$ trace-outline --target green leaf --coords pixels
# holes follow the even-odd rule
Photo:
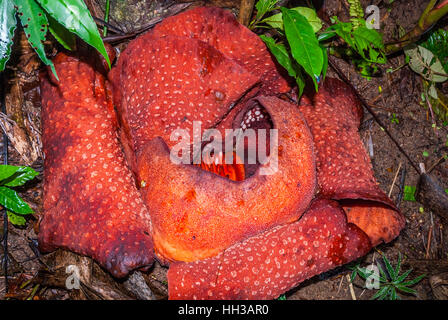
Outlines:
[[[301,70],[301,67],[298,67],[297,72],[296,82],[298,86],[299,92],[299,97],[301,97],[304,91],[304,89],[306,85],[305,78]]]
[[[110,68],[110,61],[97,27],[85,3],[81,0],[37,0],[44,9],[57,21],[64,26],[70,31],[74,33],[90,45],[98,50],[104,57]]]
[[[303,93],[305,86],[305,82],[304,77],[301,70],[301,67],[296,64],[288,51],[284,45],[280,43],[275,43],[274,39],[260,34],[260,37],[265,43],[271,52],[276,58],[277,62],[284,67],[287,71],[289,75],[295,79],[298,86],[299,92],[299,97],[301,97]]]
[[[0,165],[0,182],[10,177],[17,172],[17,171],[21,168],[17,166],[5,165]]]
[[[412,271],[412,269],[409,270],[405,272],[394,280],[394,284],[402,284],[402,283],[409,275]]]
[[[350,16],[356,18],[363,18],[364,16],[364,11],[362,6],[359,0],[348,0],[349,6],[350,4],[349,10]]]
[[[26,224],[26,220],[24,217],[14,213],[10,211],[7,211],[8,220],[14,225],[19,226],[23,226]]]
[[[390,292],[390,296],[389,294],[390,300],[397,300],[397,293],[395,289],[396,288],[391,287]]]
[[[4,70],[6,63],[9,59],[11,51],[11,46],[13,41],[14,33],[16,26],[16,21],[14,5],[12,0],[1,0],[0,3],[0,73]]]
[[[448,73],[448,32],[442,29],[438,29],[440,30],[433,31],[430,35],[427,40],[421,43],[421,46],[429,50],[439,59],[443,66],[446,73]]]
[[[383,255],[383,260],[385,264],[386,268],[387,271],[389,275],[392,280],[395,280],[395,271],[391,264],[385,255]]]
[[[273,38],[265,36],[266,35],[260,35],[260,37],[264,42],[270,51],[275,57],[278,63],[287,70],[288,73],[291,77],[296,78],[297,74],[293,66],[292,62],[292,58],[284,45],[279,43],[275,43],[275,41]]]
[[[336,36],[337,35],[336,32],[332,31],[327,29],[327,30],[318,34],[318,40],[319,42],[323,42],[328,40]]]
[[[351,274],[350,278],[350,282],[353,283],[357,275],[358,274],[356,269],[354,269]]]
[[[401,283],[401,285],[406,286],[412,286],[416,284],[422,280],[426,275],[427,274],[423,274],[414,279],[413,280]]]
[[[375,271],[371,270],[367,271],[367,268],[364,268],[358,267],[358,272],[361,277],[366,280],[368,278],[375,273],[373,272]]]
[[[321,47],[323,54],[323,60],[322,77],[322,81],[324,81],[325,80],[328,68],[328,52],[326,47],[322,46]]]
[[[28,214],[33,213],[33,211],[26,202],[23,201],[14,190],[4,186],[0,186],[0,205],[7,209],[16,213],[23,214]]]
[[[321,74],[324,62],[322,49],[320,48],[319,43],[311,26],[306,19],[298,12],[284,8],[281,8],[282,11],[286,37],[290,46],[292,55],[299,65],[301,65],[307,74],[310,75],[315,85],[316,92],[318,88],[317,79]]]
[[[2,181],[1,182],[0,184],[6,186],[11,187],[15,187],[24,185],[27,181],[34,179],[39,173],[37,172],[33,169],[29,167],[21,166],[23,167],[18,167],[18,169],[13,175]]]
[[[404,191],[403,198],[405,201],[411,201],[416,202],[415,196],[416,188],[415,186],[409,186],[405,185],[404,187]]]
[[[60,23],[50,16],[48,16],[49,24],[49,29],[51,33],[58,42],[66,49],[71,51],[75,49],[76,40],[75,35],[69,31],[62,25]]]
[[[321,19],[317,16],[317,12],[311,8],[305,7],[298,7],[290,9],[296,11],[306,18],[309,23],[312,27],[315,33],[322,29],[322,23]],[[267,18],[262,21],[272,27],[277,29],[284,30],[282,13],[278,13]]]
[[[257,10],[256,18],[254,18],[258,21],[267,13],[273,9],[276,4],[277,4],[278,0],[259,0],[256,4],[255,6]]]
[[[374,29],[369,29],[365,26],[365,22],[358,27],[359,28],[354,29],[352,34],[354,39],[354,47],[359,54],[367,61],[375,63],[386,63],[386,58],[384,52],[383,53],[384,45],[382,35]]]
[[[39,57],[46,65],[50,66],[57,79],[56,71],[53,64],[50,59],[47,58],[43,42],[45,41],[48,28],[48,21],[46,16],[40,6],[33,0],[14,0],[17,8],[19,18],[24,29],[24,31],[32,48],[35,50]]]
[[[402,292],[411,294],[416,295],[417,292],[413,289],[409,288],[405,286],[399,285],[397,285],[396,288],[400,291]]]
[[[385,297],[387,294],[387,290],[388,292],[389,288],[388,286],[384,286],[371,298],[372,300],[379,299],[382,297]]]
[[[439,59],[429,50],[424,47],[415,45],[406,49],[405,52],[410,58],[409,65],[413,71],[421,75],[422,77],[431,82],[443,82],[448,80],[448,76],[441,75],[446,73]]]
[[[327,29],[326,32],[334,32],[338,35],[367,62],[384,64],[387,61],[384,50],[384,44],[382,36],[379,32],[374,29],[370,29],[366,27],[365,20],[353,18],[351,23],[340,22],[336,16],[335,21],[336,23]],[[356,29],[354,26],[354,21],[358,21]]]
[[[379,262],[377,263],[378,269],[380,272],[380,282],[387,283],[388,281],[388,276],[383,269],[382,265]]]
[[[354,42],[351,35],[353,27],[354,26],[350,23],[346,22],[341,22],[336,18],[338,17],[334,17],[335,21],[335,24],[329,27],[325,32],[325,34],[332,36],[333,36],[333,34],[339,35],[350,47],[354,47]]]

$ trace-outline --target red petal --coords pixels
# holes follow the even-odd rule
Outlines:
[[[162,137],[169,146],[175,145],[178,141],[170,141],[170,136],[176,128],[189,129],[188,133],[192,136],[193,121],[202,121],[202,131],[216,125],[230,110],[231,106],[257,83],[259,79],[206,43],[195,39],[171,36],[157,38],[149,33],[132,41],[121,56],[117,65],[111,73],[110,77],[115,91],[115,101],[123,124],[133,144],[134,151],[138,152],[148,141],[158,136]]]
[[[367,253],[371,247],[368,237],[355,225],[348,223],[344,213],[336,202],[328,200],[316,200],[299,221],[287,225],[279,226],[232,246],[218,256],[209,259],[188,263],[172,263],[168,272],[169,299],[273,299],[307,279],[355,259]]]
[[[135,186],[135,182],[123,156],[117,137],[117,123],[109,91],[106,88],[103,76],[93,70],[91,66],[74,58],[59,53],[54,62],[60,81],[55,85],[45,76],[41,77],[43,136],[43,146],[45,154],[44,216],[40,225],[39,245],[42,250],[47,251],[60,247],[94,258],[114,275],[118,277],[126,275],[130,270],[152,264],[153,258],[150,217]]]
[[[272,94],[288,92],[290,88],[287,82],[279,72],[278,68],[272,59],[265,45],[258,35],[252,32],[243,25],[239,24],[232,13],[224,9],[213,7],[198,7],[168,18],[154,28],[153,33],[156,36],[174,35],[199,39],[206,42],[220,51],[225,55],[235,60],[249,71],[258,77],[262,78],[264,84],[262,90],[263,94]]]
[[[363,230],[371,238],[372,245],[376,246],[382,242],[388,243],[394,239],[405,225],[405,221],[402,215],[397,211],[381,203],[369,201],[363,201],[355,200],[353,201],[343,201],[343,207],[349,222],[353,223]]]
[[[246,180],[237,182],[226,179],[191,165],[179,165],[171,162],[168,149],[161,139],[155,139],[147,144],[147,148],[142,152],[138,160],[138,173],[141,180],[149,182],[140,190],[150,212],[153,224],[155,249],[159,257],[181,261],[192,261],[209,257],[217,254],[233,244],[276,225],[297,220],[309,205],[315,190],[315,169],[311,135],[307,126],[296,106],[274,97],[260,97],[256,99],[270,114],[274,126],[278,131],[278,171],[271,161],[259,168],[257,172]]]
[[[364,221],[358,226],[370,236],[373,244],[378,244],[380,240],[389,241],[396,237],[404,226],[404,217],[397,210],[392,202],[379,187],[375,179],[371,163],[359,135],[358,130],[362,116],[362,109],[355,95],[348,86],[341,81],[334,79],[328,79],[314,97],[312,105],[305,97],[300,107],[309,125],[314,138],[319,190],[321,196],[337,200],[350,199],[360,200],[355,205],[365,206],[362,200],[370,200],[376,202],[375,207],[368,210],[354,210],[349,216],[349,221]],[[372,224],[382,220],[383,228],[374,228]],[[382,203],[390,209],[388,210],[380,209]],[[379,215],[384,215],[380,219]]]

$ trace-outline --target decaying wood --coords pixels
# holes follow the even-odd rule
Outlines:
[[[140,272],[136,271],[132,273],[129,277],[123,284],[125,288],[135,295],[137,299],[142,300],[156,300],[155,296],[151,290],[148,286],[143,276]]]
[[[416,199],[427,208],[434,212],[447,221],[448,221],[448,196],[443,188],[440,184],[435,177],[429,174],[423,173],[420,177],[417,188],[416,195]]]
[[[40,270],[37,276],[33,279],[33,283],[37,283],[43,286],[47,287],[66,288],[73,299],[101,300],[129,300],[133,298],[126,293],[124,288],[117,282],[96,266],[92,259],[67,251],[59,250],[47,257],[48,262],[51,266],[52,270]],[[67,280],[70,275],[73,275],[73,269],[69,269],[68,266],[75,266],[79,272],[79,288],[67,289]]]
[[[442,273],[434,275],[429,278],[429,282],[434,296],[437,300],[447,300],[448,298],[448,272],[444,272],[446,273]]]
[[[255,1],[256,0],[241,0],[240,10],[239,12],[238,21],[242,24],[247,26],[249,24],[252,14]]]
[[[8,137],[12,145],[21,156],[25,165],[31,166],[38,158],[42,156],[41,145],[41,136],[40,129],[39,110],[33,101],[26,99],[23,88],[25,84],[18,76],[9,81],[5,97],[6,113],[0,113],[0,125],[3,131]],[[25,83],[29,86],[31,84]]]

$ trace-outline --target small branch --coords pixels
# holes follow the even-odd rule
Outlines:
[[[352,299],[353,300],[357,300],[356,295],[354,291],[354,288],[350,278],[350,275],[347,274],[346,276],[349,286],[350,292]]]
[[[400,162],[394,178],[389,191],[388,196],[390,199],[395,183],[401,168],[402,164],[401,162]]]
[[[111,31],[120,35],[125,35],[125,33],[123,31],[116,27],[110,24],[110,23],[99,18],[94,16],[92,16],[92,17],[96,23],[107,28]]]
[[[406,175],[406,168],[407,167],[403,166],[401,173],[399,189],[399,193],[397,197],[396,204],[397,208],[399,208],[404,194],[404,190]]]
[[[431,173],[436,166],[444,160],[447,156],[446,154],[441,157],[432,165],[431,166],[427,171],[429,172],[427,173]]]
[[[429,229],[428,234],[426,250],[425,259],[429,259],[429,254],[431,246],[432,235],[433,225],[431,225]]]
[[[241,0],[240,8],[238,17],[238,21],[242,24],[246,26],[248,26],[250,19],[252,15],[255,0]]]

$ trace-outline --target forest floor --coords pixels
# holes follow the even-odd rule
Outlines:
[[[380,67],[380,74],[370,80],[361,77],[350,64],[338,59],[338,65],[373,109],[415,163],[424,163],[427,168],[434,166],[432,173],[440,180],[444,189],[448,189],[448,162],[439,160],[448,154],[448,126],[438,119],[433,119],[428,109],[421,105],[422,86],[420,77],[407,66],[393,72],[385,72],[390,68],[395,69],[405,63],[404,55],[398,54],[389,60],[387,64]],[[36,251],[37,226],[38,218],[42,211],[42,174],[36,180],[20,189],[21,195],[37,213],[36,218],[29,220],[26,228],[19,228],[9,225],[8,240],[10,264],[9,271],[9,294],[5,296],[4,273],[0,270],[0,299],[7,297],[18,299],[24,299],[31,296],[41,299],[126,298],[136,296],[126,288],[126,284],[113,279],[94,263],[89,265],[93,270],[92,277],[98,278],[97,284],[78,294],[64,289],[62,278],[53,279],[48,270],[59,270],[67,264],[67,259],[77,259],[61,251],[43,256]],[[399,206],[406,219],[406,226],[397,239],[386,245],[381,245],[359,261],[363,267],[385,255],[395,266],[399,253],[403,256],[403,271],[413,267],[412,279],[423,273],[427,276],[416,286],[417,296],[401,295],[402,299],[433,299],[441,296],[440,291],[434,292],[429,278],[448,272],[448,227],[444,221],[417,202],[401,200]],[[391,198],[395,201],[400,191],[400,180],[395,178],[400,168],[405,168],[405,186],[417,186],[419,175],[412,167],[366,110],[360,132],[366,148],[374,151],[370,154],[377,180],[386,194],[391,190]],[[371,298],[375,291],[363,289],[363,281],[359,277],[351,286],[347,277],[352,272],[346,267],[342,267],[304,282],[285,295],[286,299],[312,300],[317,299],[355,299],[363,300]],[[415,25],[427,2],[422,0],[402,0],[390,1],[371,0],[362,2],[364,6],[375,4],[381,9],[381,25],[386,41],[396,39],[400,27],[408,31]],[[31,76],[19,71],[11,72],[8,88],[11,98],[11,89],[17,82],[31,113],[35,113],[35,126],[40,128],[39,111],[40,107],[35,70]],[[158,299],[165,299],[167,295],[166,269],[156,263],[149,273],[142,275]],[[323,11],[327,17],[336,16],[344,22],[349,18],[346,1],[327,1]],[[13,165],[25,165],[24,160],[10,144],[8,162]],[[31,167],[43,173],[43,165],[40,157]],[[446,82],[442,91],[448,94],[448,86]],[[446,19],[441,22],[441,27],[447,26]],[[329,69],[329,76],[337,76]],[[113,293],[104,292],[108,287]],[[0,246],[0,257],[4,254]],[[17,63],[23,62],[21,57]],[[1,217],[0,225],[4,225]]]

